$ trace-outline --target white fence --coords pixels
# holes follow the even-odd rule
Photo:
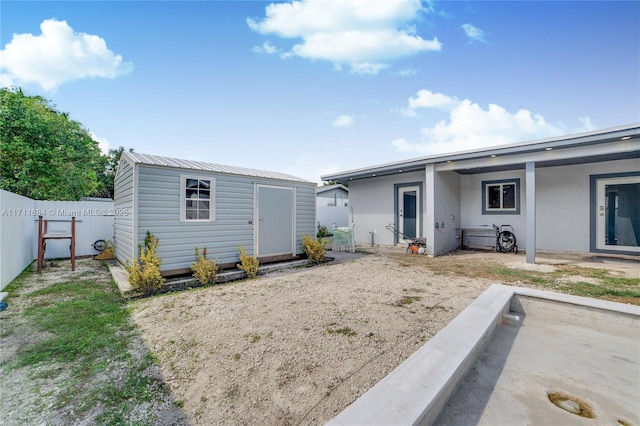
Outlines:
[[[98,253],[91,245],[98,239],[113,240],[114,212],[114,201],[37,201],[0,189],[0,290],[9,283],[37,257],[38,219],[41,214],[48,222],[49,231],[70,230],[72,216],[76,218],[76,256],[85,256],[94,255]],[[48,240],[45,255],[45,259],[66,258],[70,257],[69,240]]]
[[[331,233],[331,230],[334,225],[338,227],[345,227],[349,226],[348,206],[317,206],[317,220],[320,226],[325,226]]]

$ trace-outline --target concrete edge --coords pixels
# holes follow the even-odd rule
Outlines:
[[[508,310],[514,288],[494,285],[485,291],[450,323],[398,367],[328,423],[332,426],[343,425],[399,424],[410,425],[421,423],[428,424],[432,423],[455,390],[459,381],[464,377],[488,342],[501,321],[503,313]]]
[[[329,422],[328,426],[402,424],[406,425],[431,424],[435,421],[447,402],[470,369],[503,320],[510,321],[504,315],[510,311],[515,296],[521,296],[633,316],[640,316],[640,306],[631,305],[534,289],[494,284],[477,298],[450,323],[398,367]]]
[[[521,296],[531,297],[549,301],[563,303],[582,307],[602,310],[617,313],[640,316],[640,306],[591,298],[547,291],[521,287],[512,287],[496,284],[500,286],[513,289],[514,295]]]

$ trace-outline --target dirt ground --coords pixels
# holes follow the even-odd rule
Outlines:
[[[537,265],[526,265],[524,255],[464,251],[456,255],[434,258],[406,253],[404,248],[361,248],[355,256],[328,252],[335,260],[318,266],[297,268],[232,283],[192,289],[132,300],[128,303],[137,331],[134,343],[141,353],[151,352],[157,360],[157,374],[171,388],[171,399],[152,406],[136,407],[136,411],[152,412],[162,419],[161,424],[219,425],[260,424],[265,425],[324,424],[380,380],[446,325],[495,281],[478,276],[468,277],[446,272],[458,268],[469,269],[469,265],[498,263],[508,268],[523,268],[545,273],[554,271],[554,264],[566,262],[579,266],[613,270],[616,275],[640,279],[640,263],[584,263],[580,259],[538,258]],[[30,394],[33,382],[15,373],[4,375],[0,390],[10,388],[11,395],[1,394],[2,424],[64,424],[64,413],[55,412],[49,390],[64,376],[38,380],[41,396]],[[46,269],[40,277],[35,273],[19,292],[27,294],[53,280],[69,280],[67,267]],[[76,273],[103,283],[111,279],[105,268],[90,261],[81,263]],[[14,335],[2,338],[0,362],[15,353]],[[1,321],[20,321],[21,297],[16,299]],[[587,280],[591,278],[570,275],[566,280]],[[33,419],[32,423],[13,421],[21,418]]]
[[[484,279],[434,274],[429,268],[411,266],[397,260],[405,256],[419,256],[404,253],[403,248],[373,249],[369,254],[350,261],[298,269],[292,272],[275,274],[229,284],[178,292],[131,302],[131,309],[134,320],[149,350],[158,357],[163,375],[193,425],[230,424],[324,424],[380,380],[440,330],[494,282]],[[464,255],[463,262],[488,258],[512,267],[525,267],[523,255],[484,253]],[[592,264],[600,268],[617,268],[616,274],[640,278],[638,266],[598,264]],[[540,271],[551,271],[559,259],[550,259],[532,267]],[[461,258],[453,256],[451,261],[460,263]]]

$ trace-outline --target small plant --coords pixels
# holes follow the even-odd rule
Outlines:
[[[156,252],[159,241],[147,230],[144,246],[139,245],[139,259],[133,259],[132,263],[127,262],[125,268],[129,274],[129,282],[133,288],[146,294],[150,294],[154,293],[160,289],[165,281],[160,272],[160,259]]]
[[[205,246],[202,251],[202,255],[197,247],[195,247],[196,261],[192,264],[191,269],[193,273],[193,277],[198,280],[202,284],[210,284],[215,282],[215,278],[218,270],[218,266],[214,260],[207,260],[207,250]]]
[[[250,256],[246,254],[245,248],[242,246],[238,246],[240,257],[240,264],[235,265],[242,270],[247,274],[248,277],[252,278],[256,276],[258,271],[259,263],[258,259],[254,256]]]
[[[302,235],[302,242],[304,251],[307,255],[309,262],[313,264],[323,262],[325,257],[326,250],[322,241],[318,241],[310,236]]]
[[[319,238],[324,238],[329,236],[329,232],[326,226],[320,226],[317,233],[316,237]]]

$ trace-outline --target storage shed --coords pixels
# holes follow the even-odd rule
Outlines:
[[[115,177],[115,257],[123,264],[138,256],[138,245],[143,243],[148,230],[160,241],[158,248],[163,276],[189,273],[191,264],[195,261],[195,247],[207,248],[208,257],[224,267],[234,265],[239,261],[238,246],[243,246],[248,254],[258,257],[262,263],[295,258],[303,253],[301,242],[302,235],[315,235],[316,214],[315,183],[286,174],[129,152],[123,152]]]

